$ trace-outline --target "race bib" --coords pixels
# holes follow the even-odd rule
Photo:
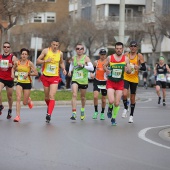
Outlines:
[[[159,80],[165,80],[166,78],[164,74],[158,74],[157,76]]]
[[[100,89],[106,89],[106,85],[98,85],[96,86]]]
[[[112,72],[112,77],[115,78],[121,78],[122,73],[122,69],[113,69]]]
[[[82,79],[83,77],[83,70],[78,70],[80,71],[76,71],[75,74],[75,79]]]
[[[134,70],[135,65],[132,63],[130,63],[131,73],[132,74],[136,73],[135,72],[135,68]]]
[[[9,68],[9,60],[1,60],[1,62],[0,65],[1,63],[1,68]]]
[[[27,78],[23,78],[27,75],[27,72],[18,72],[18,80],[22,81],[23,80],[28,80],[28,75]]]
[[[51,74],[55,74],[56,72],[56,67],[57,69],[56,65],[51,64],[47,64],[46,72]]]

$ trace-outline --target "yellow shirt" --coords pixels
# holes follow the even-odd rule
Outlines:
[[[48,51],[45,57],[44,56],[44,60],[48,60],[46,59],[50,58],[53,60],[50,62],[44,63],[43,68],[43,74],[46,76],[59,76],[59,68],[60,56],[61,52],[59,50],[55,53],[52,52],[51,48],[48,48]]]
[[[129,74],[128,75],[125,71],[124,74],[124,80],[135,83],[138,83],[139,82],[138,71],[139,70],[135,70],[134,67],[136,64],[138,67],[139,63],[138,61],[138,57],[137,53],[135,57],[133,58],[135,59],[130,59],[130,54],[128,54],[129,59],[130,61],[131,73]]]
[[[24,65],[20,63],[20,61],[17,62],[17,64],[18,76],[17,81],[21,83],[31,83],[31,77],[29,76],[26,77],[28,78],[24,78],[24,76],[28,74],[30,71],[31,70],[29,62],[30,62],[28,59],[27,61]]]

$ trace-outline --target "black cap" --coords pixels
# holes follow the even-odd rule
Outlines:
[[[130,46],[138,46],[137,42],[133,40],[133,41],[130,42]]]
[[[106,54],[106,50],[104,49],[100,49],[99,54],[101,54],[105,55]]]

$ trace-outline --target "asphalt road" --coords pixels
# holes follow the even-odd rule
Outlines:
[[[168,90],[167,106],[158,105],[156,96],[153,89],[145,90],[138,88],[138,95],[141,99],[137,101],[133,125],[129,124],[127,119],[121,119],[121,113],[123,109],[121,104],[120,113],[117,118],[117,126],[111,126],[110,119],[107,118],[103,121],[99,120],[93,120],[92,116],[94,109],[92,105],[86,106],[86,119],[81,122],[78,112],[78,117],[76,121],[70,120],[71,113],[71,109],[70,105],[62,106],[56,106],[50,124],[45,123],[46,106],[40,106],[34,107],[31,111],[27,108],[22,108],[21,115],[21,123],[15,123],[11,120],[6,119],[7,110],[5,108],[0,118],[0,132],[1,136],[0,145],[0,170],[7,170],[69,170],[114,170],[169,170],[170,168],[169,160],[170,156],[170,142],[169,138],[165,138],[160,135],[163,130],[170,127],[170,93]],[[79,110],[80,106],[76,108]]]

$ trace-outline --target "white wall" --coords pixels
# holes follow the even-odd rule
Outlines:
[[[120,4],[120,0],[96,0],[96,5],[107,4]],[[145,5],[145,0],[125,0],[125,4],[128,4],[131,5],[129,4],[134,5]]]

